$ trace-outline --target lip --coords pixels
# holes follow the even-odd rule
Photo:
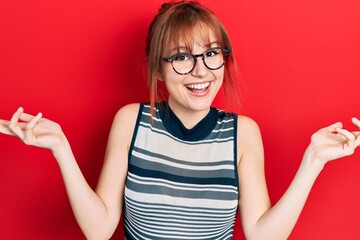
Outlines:
[[[210,90],[212,81],[200,81],[202,82],[197,82],[186,84],[184,85],[186,89],[189,93],[189,94],[193,96],[200,97],[204,96],[208,94]],[[189,85],[190,86],[194,87],[191,89],[189,89]],[[203,87],[204,87],[204,85],[209,85],[204,88],[200,88]]]

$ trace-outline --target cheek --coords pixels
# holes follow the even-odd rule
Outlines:
[[[161,74],[162,80],[168,86],[179,83],[182,83],[186,75],[180,75],[175,72],[171,67],[164,67]]]
[[[224,68],[222,68],[216,71],[213,71],[213,74],[216,79],[219,80],[223,81],[224,77]]]
[[[170,79],[174,78],[173,74],[173,70],[172,70],[171,66],[167,65],[169,64],[164,64],[161,68],[161,72],[159,74],[161,78],[159,78],[161,81],[166,82]]]

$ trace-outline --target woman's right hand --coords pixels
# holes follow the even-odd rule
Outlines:
[[[42,118],[42,114],[40,113],[35,116],[25,113],[21,106],[13,115],[10,121],[4,120],[0,120],[0,133],[19,137],[24,143],[28,145],[35,146],[48,149],[54,152],[63,144],[67,143],[66,138],[61,129],[60,125],[56,123],[45,118]]]

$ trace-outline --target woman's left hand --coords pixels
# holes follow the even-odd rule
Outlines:
[[[312,154],[311,155],[312,160],[320,161],[321,164],[324,164],[329,161],[353,154],[355,150],[360,144],[360,131],[355,131],[351,132],[347,130],[342,128],[342,123],[337,123],[321,129],[312,135],[310,144],[307,150],[308,154]],[[352,123],[360,129],[360,120],[356,118],[352,118]]]

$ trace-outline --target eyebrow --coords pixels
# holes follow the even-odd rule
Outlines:
[[[175,47],[169,51],[168,50],[168,54],[169,54],[175,51],[179,52],[180,49],[182,49],[186,50],[188,48],[185,46],[177,46]],[[208,44],[209,47],[213,47],[214,44],[217,44],[219,47],[220,45],[218,41],[215,41]]]

